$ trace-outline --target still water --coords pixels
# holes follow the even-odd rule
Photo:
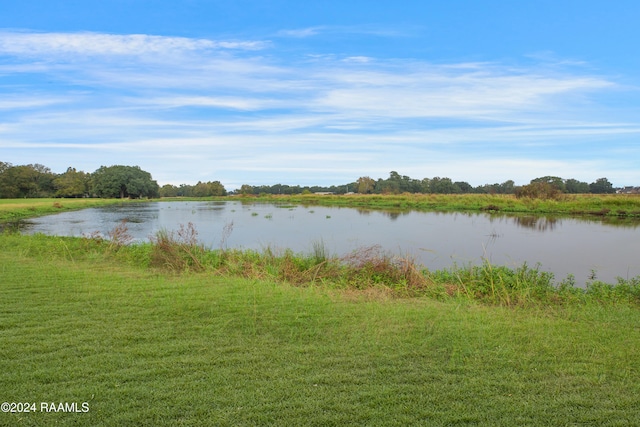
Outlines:
[[[314,242],[322,241],[331,254],[344,255],[360,248],[378,245],[389,253],[413,257],[419,263],[430,269],[448,268],[455,263],[459,265],[478,264],[485,258],[495,265],[520,266],[525,262],[532,267],[539,263],[542,270],[553,272],[558,281],[573,273],[579,286],[594,276],[601,280],[613,283],[617,277],[630,278],[640,275],[640,221],[613,226],[596,220],[534,216],[511,216],[482,213],[448,213],[413,211],[391,212],[350,208],[257,204],[235,201],[231,202],[157,202],[87,209],[32,219],[25,232],[72,236],[81,236],[99,232],[105,235],[123,220],[127,221],[129,232],[137,241],[146,241],[160,229],[176,230],[190,222],[194,224],[201,242],[211,248],[272,249],[311,253]]]

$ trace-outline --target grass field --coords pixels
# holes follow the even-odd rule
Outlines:
[[[292,264],[308,262],[312,257],[291,259],[257,268],[260,260],[249,254],[222,269],[186,267],[182,270],[153,267],[152,246],[119,247],[109,242],[86,239],[0,233],[0,402],[36,402],[36,413],[0,413],[1,426],[99,426],[304,425],[331,426],[355,425],[566,426],[580,425],[621,426],[640,425],[640,310],[635,299],[617,298],[615,293],[599,293],[594,297],[536,300],[531,304],[506,304],[504,297],[486,300],[455,292],[443,298],[424,296],[403,297],[383,286],[333,286],[322,281],[291,286],[275,268],[291,273]],[[43,412],[41,404],[75,403],[86,413]],[[498,284],[493,274],[486,283],[472,276],[458,276],[461,287],[471,287],[471,282]],[[201,253],[195,262],[215,261],[221,254]],[[327,265],[318,252],[315,265]],[[639,293],[635,282],[631,295]]]
[[[127,264],[91,251],[78,252],[70,239],[38,236],[5,237],[0,244],[0,401],[8,402],[67,402],[88,403],[87,413],[0,413],[0,426],[90,425],[123,426],[229,425],[493,425],[573,425],[624,426],[640,424],[640,310],[634,305],[593,303],[511,308],[484,305],[469,299],[392,298],[375,290],[336,290],[320,287],[297,287],[271,281],[217,276],[209,272],[173,274]]]

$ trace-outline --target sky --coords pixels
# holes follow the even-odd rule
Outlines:
[[[590,182],[605,176],[615,186],[640,185],[640,2],[636,0],[302,0],[77,0],[0,0],[0,160],[16,165],[40,163],[60,174],[70,167],[87,172],[113,165],[141,166],[161,185],[219,181],[230,191],[244,185],[337,185],[355,181],[358,177],[387,178],[392,171],[415,178],[447,177],[477,186],[513,180],[520,186],[535,178],[550,175]]]

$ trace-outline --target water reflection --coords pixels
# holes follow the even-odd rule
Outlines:
[[[412,211],[411,210],[389,209],[374,209],[358,208],[354,208],[358,213],[362,215],[369,215],[373,212],[379,213],[387,217],[392,220],[396,220],[400,217],[405,215],[409,215]]]
[[[528,228],[533,229],[540,232],[545,231],[550,231],[554,230],[560,221],[557,217],[543,216],[535,217],[537,216],[516,216],[511,218],[510,218],[516,225],[524,228]]]
[[[614,282],[616,276],[631,277],[640,275],[640,221],[620,221],[606,222],[599,218],[576,218],[552,216],[517,215],[482,212],[427,212],[403,210],[375,210],[363,208],[328,207],[234,201],[230,202],[160,202],[89,209],[32,219],[25,232],[82,236],[98,232],[105,235],[123,220],[127,221],[129,232],[137,241],[148,241],[159,229],[177,230],[181,224],[193,222],[204,245],[215,248],[223,238],[227,247],[261,250],[265,248],[288,248],[298,252],[310,252],[314,241],[323,241],[329,253],[344,255],[363,247],[378,245],[390,252],[413,256],[418,262],[431,269],[447,268],[454,264],[477,264],[486,259],[495,264],[517,267],[526,262],[531,265],[539,263],[560,280],[573,273],[578,283],[586,281],[592,270],[596,270],[598,279]],[[228,223],[233,223],[233,230],[227,237],[224,230]]]

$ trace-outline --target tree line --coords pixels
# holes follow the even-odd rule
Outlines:
[[[15,165],[0,161],[0,198],[75,197],[128,198],[183,197],[199,197],[222,196],[229,194],[225,188],[219,181],[200,182],[194,185],[183,184],[178,186],[170,184],[159,186],[150,173],[143,170],[138,166],[102,166],[92,173],[88,173],[69,167],[64,173],[56,174],[43,164]],[[231,194],[253,195],[268,194],[282,194],[325,193],[342,194],[349,193],[372,194],[428,193],[443,194],[464,194],[468,193],[491,194],[514,194],[519,197],[552,198],[564,193],[614,193],[616,190],[607,178],[600,178],[591,183],[551,176],[536,178],[526,185],[516,186],[512,179],[502,183],[488,184],[474,187],[465,181],[455,181],[446,177],[439,177],[416,179],[391,171],[388,178],[376,180],[367,176],[360,177],[356,181],[340,185],[324,186],[293,186],[280,184],[253,186],[245,184]]]
[[[118,198],[149,198],[177,196],[184,196],[201,197],[226,195],[227,191],[219,181],[207,182],[199,182],[195,185],[182,185],[178,187],[170,185],[166,185],[161,188],[152,177],[150,173],[143,170],[138,166],[126,166],[120,165],[102,166],[92,173],[82,172],[70,166],[64,173],[58,174],[53,172],[46,166],[38,164],[19,165],[15,166],[7,162],[0,161],[0,198],[31,198],[54,197],[76,198],[83,197]]]
[[[533,179],[529,184],[522,186],[516,186],[514,180],[508,180],[502,183],[486,184],[475,187],[464,181],[455,181],[447,177],[439,177],[415,179],[392,170],[387,180],[380,178],[376,180],[368,176],[359,177],[356,181],[337,186],[325,187],[316,186],[312,187],[291,186],[279,184],[269,186],[265,185],[255,186],[244,184],[235,193],[246,195],[319,193],[323,192],[337,194],[355,193],[364,194],[390,194],[411,193],[434,194],[513,194],[522,197],[552,198],[564,193],[593,193],[597,194],[612,193],[616,191],[607,178],[599,178],[591,184],[574,179],[565,179],[553,176],[546,176]]]
[[[0,162],[0,198],[20,198],[63,197],[74,198],[83,197],[124,198],[159,197],[159,188],[157,182],[153,180],[151,174],[141,169],[137,166],[102,166],[91,174],[69,167],[64,173],[58,174],[53,172],[46,166],[39,164],[20,165],[16,166],[6,162]]]

